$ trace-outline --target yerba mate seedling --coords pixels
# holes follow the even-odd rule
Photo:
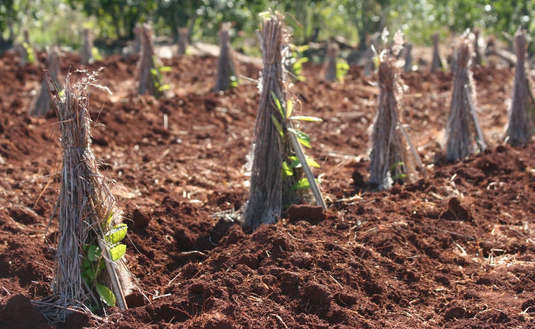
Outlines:
[[[309,61],[308,57],[304,57],[304,52],[309,49],[308,45],[297,46],[292,44],[288,45],[291,55],[287,60],[288,64],[287,66],[290,74],[295,80],[300,81],[305,81],[306,79],[303,73],[303,64]]]

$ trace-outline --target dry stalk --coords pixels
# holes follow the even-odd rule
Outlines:
[[[85,253],[84,247],[90,244],[103,244],[104,234],[107,219],[112,216],[111,223],[118,224],[121,219],[121,214],[103,176],[99,173],[95,159],[90,146],[90,120],[88,106],[88,86],[95,86],[95,75],[89,75],[76,83],[72,83],[70,74],[66,77],[64,93],[61,97],[51,77],[47,76],[51,98],[57,111],[61,133],[61,140],[63,148],[63,165],[61,177],[61,190],[59,198],[59,240],[57,250],[57,267],[53,285],[54,296],[48,298],[42,309],[45,316],[53,323],[63,322],[72,308],[88,310],[87,305],[98,306],[101,302],[94,296],[99,296],[82,280],[81,263]],[[112,262],[104,245],[103,254],[108,269],[100,274],[111,286],[116,297],[118,306],[122,309],[127,308],[124,297],[127,290],[133,288],[124,262]]]
[[[399,99],[402,89],[399,81],[399,73],[400,63],[396,63],[396,54],[401,48],[401,34],[397,34],[395,39],[393,49],[386,51],[382,51],[378,72],[379,96],[377,114],[372,127],[371,132],[370,171],[370,183],[381,190],[390,188],[394,181],[404,180],[412,166],[407,152],[412,144],[410,142],[407,134],[403,132],[398,111],[399,105]]]
[[[93,38],[90,30],[86,28],[84,29],[83,30],[83,45],[81,49],[81,62],[83,65],[87,65],[91,63],[93,59],[92,53],[93,45]]]
[[[221,91],[229,89],[237,82],[237,78],[233,56],[232,49],[231,49],[229,33],[230,24],[226,23],[221,26],[219,34],[220,38],[220,54],[218,60],[218,67],[216,81],[214,88],[215,91]]]
[[[324,70],[325,74],[325,80],[328,81],[333,82],[337,80],[337,62],[338,50],[338,46],[336,43],[332,42],[328,44],[327,55],[327,62],[326,62]]]
[[[187,52],[186,51],[188,44],[188,28],[179,28],[178,31],[178,55],[183,55]]]
[[[30,115],[35,116],[45,116],[48,112],[50,108],[50,98],[48,88],[48,84],[47,80],[44,76],[43,78],[39,94],[38,94],[33,103],[33,105],[30,111]],[[47,62],[48,73],[55,84],[55,85],[60,86],[58,78],[59,74],[59,58],[57,53],[55,49],[51,48],[48,55]]]
[[[469,67],[472,56],[472,46],[471,35],[464,35],[455,53],[455,66],[452,96],[449,116],[446,129],[446,159],[449,161],[458,161],[473,153],[474,149],[472,136],[473,134],[480,150],[484,150],[486,146],[477,118],[475,102],[475,88],[473,82],[472,75]]]
[[[431,72],[437,72],[442,70],[443,68],[443,64],[440,56],[439,47],[439,37],[438,33],[434,33],[432,37],[433,41],[433,53],[431,67]]]
[[[512,101],[509,111],[508,122],[506,130],[505,138],[508,143],[515,146],[524,145],[530,141],[532,133],[532,119],[530,111],[530,107],[535,106],[529,96],[529,81],[526,74],[526,65],[525,61],[527,49],[527,43],[525,31],[519,29],[515,36],[515,40],[516,62]]]

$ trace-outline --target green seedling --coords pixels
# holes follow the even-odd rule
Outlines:
[[[127,231],[127,224],[119,224],[111,227],[111,222],[113,217],[113,213],[103,222],[104,239],[103,243],[109,255],[109,259],[103,254],[101,248],[96,244],[89,244],[84,247],[85,254],[82,263],[82,277],[87,285],[97,291],[98,295],[105,304],[109,306],[115,306],[116,302],[116,297],[110,288],[107,287],[100,279],[100,275],[105,268],[107,260],[115,262],[121,259],[126,254],[126,245],[120,242],[126,237]]]

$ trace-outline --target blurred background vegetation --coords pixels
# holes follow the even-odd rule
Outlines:
[[[288,0],[284,1],[262,0],[0,0],[0,45],[22,41],[22,29],[28,29],[33,46],[43,46],[54,44],[76,48],[81,44],[81,30],[85,27],[92,28],[96,37],[96,45],[109,49],[126,44],[127,40],[133,39],[133,29],[137,22],[152,22],[157,35],[177,39],[177,28],[188,27],[191,39],[212,42],[217,41],[217,30],[222,22],[229,21],[233,23],[233,45],[246,52],[253,51],[255,40],[255,32],[259,23],[258,14],[270,8],[283,12],[294,37],[294,43],[298,44],[325,40],[333,36],[343,37],[349,45],[364,47],[367,38],[386,27],[391,31],[402,30],[410,41],[416,44],[429,44],[431,34],[438,31],[443,38],[455,33],[460,33],[468,28],[477,28],[500,39],[507,40],[507,35],[512,35],[520,25],[532,33],[535,29],[532,18],[535,8],[535,0],[423,0],[419,1],[401,0]]]

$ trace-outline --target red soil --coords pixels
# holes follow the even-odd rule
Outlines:
[[[312,135],[313,150],[306,150],[323,166],[317,171],[330,210],[324,213],[313,207],[298,207],[289,212],[289,218],[248,235],[227,215],[241,209],[249,195],[243,168],[251,143],[257,100],[256,85],[246,82],[231,91],[218,94],[209,92],[215,80],[216,58],[184,57],[166,62],[174,68],[168,77],[172,96],[161,99],[133,96],[135,61],[113,56],[91,67],[105,66],[100,81],[112,90],[113,96],[97,90],[91,94],[94,151],[104,175],[117,182],[112,186],[129,224],[127,262],[149,302],[138,295],[129,297],[130,310],[122,313],[112,308],[106,322],[76,316],[64,327],[137,328],[535,328],[535,145],[516,150],[500,142],[506,119],[506,109],[512,85],[510,71],[485,68],[475,72],[481,124],[491,144],[490,150],[455,165],[442,162],[439,142],[447,116],[451,82],[449,74],[412,73],[405,76],[408,87],[402,113],[428,170],[426,176],[384,192],[364,192],[367,173],[368,127],[374,118],[376,89],[354,68],[343,85],[323,83],[317,66],[306,68],[307,81],[296,83],[294,90],[301,103],[298,112],[322,117],[325,122],[305,124],[304,129]],[[40,86],[41,67],[18,68],[15,56],[0,56],[0,277],[0,328],[49,328],[44,320],[19,293],[34,301],[48,295],[54,272],[57,220],[45,232],[58,195],[61,157],[55,116],[44,119],[28,117],[33,91]],[[243,64],[238,67],[242,75],[257,79],[259,68]],[[62,72],[77,66],[77,57],[63,57]],[[169,129],[163,129],[163,114],[168,115]]]

